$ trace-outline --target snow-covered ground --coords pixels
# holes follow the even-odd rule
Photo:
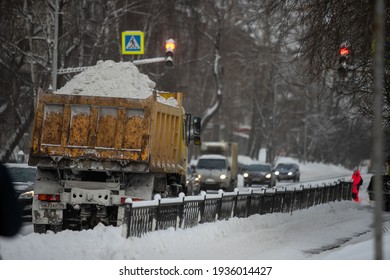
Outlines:
[[[149,233],[142,237],[125,239],[121,235],[121,228],[98,226],[94,229],[79,232],[65,231],[55,234],[50,232],[45,235],[32,233],[32,225],[26,225],[16,237],[10,239],[0,238],[0,252],[3,259],[8,260],[161,260],[183,260],[192,263],[203,260],[224,260],[228,261],[235,260],[240,264],[256,260],[375,260],[374,239],[374,208],[368,197],[366,190],[371,175],[363,173],[364,182],[360,194],[361,203],[349,201],[337,202],[313,207],[308,209],[296,211],[291,214],[282,214],[278,213],[252,216],[247,218],[234,218],[227,221],[219,221],[214,223],[202,224],[194,228],[183,230],[176,230],[171,229]],[[345,177],[348,181],[352,171],[344,168],[319,164],[301,164],[302,178],[309,177]],[[390,260],[390,213],[383,213],[383,259]],[[4,268],[4,261],[0,261],[0,269]],[[171,262],[161,262],[167,265]]]

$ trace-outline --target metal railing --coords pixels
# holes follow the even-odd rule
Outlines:
[[[351,200],[352,192],[352,186],[351,182],[339,181],[331,184],[313,187],[306,187],[302,186],[292,189],[248,189],[247,191],[221,192],[217,194],[207,194],[204,192],[197,196],[185,196],[182,194],[176,198],[164,198],[162,199],[158,197],[151,201],[143,201],[126,203],[125,208],[124,221],[122,231],[122,236],[126,238],[131,237],[140,237],[144,234],[153,231],[171,228],[177,229],[178,228],[184,229],[193,227],[199,224],[213,222],[220,220],[227,220],[233,217],[239,217],[244,218],[255,214],[282,213],[291,213],[296,210],[305,209],[320,204],[344,200]]]

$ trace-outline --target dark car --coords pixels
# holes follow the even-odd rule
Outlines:
[[[278,181],[283,180],[292,180],[295,182],[299,182],[300,180],[300,172],[299,167],[297,164],[291,163],[279,163],[274,170],[274,172]]]
[[[16,193],[16,197],[17,197],[22,209],[23,220],[31,220],[32,210],[32,200],[34,193],[34,183],[36,172],[36,167],[28,166],[27,164],[7,163],[6,166],[9,173],[13,182],[13,185]]]
[[[251,164],[246,167],[246,169],[243,174],[244,180],[244,186],[251,186],[254,184],[262,185],[266,185],[269,187],[274,187],[276,184],[276,180],[274,175],[272,171],[271,165],[267,164],[259,164],[255,163],[257,164]]]

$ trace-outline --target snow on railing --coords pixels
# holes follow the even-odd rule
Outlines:
[[[194,196],[185,196],[182,192],[179,197],[171,198],[163,198],[156,196],[154,200],[148,201],[138,201],[134,202],[130,199],[126,200],[124,221],[122,231],[122,236],[126,238],[133,236],[139,237],[148,232],[172,228],[176,229],[180,228],[183,229],[193,227],[199,224],[221,220],[227,220],[233,217],[237,217],[244,218],[255,214],[282,213],[291,213],[296,210],[305,209],[320,204],[344,200],[351,200],[352,188],[351,182],[339,181],[327,185],[312,187],[307,187],[302,185],[298,188],[290,189],[250,189],[243,191],[236,189],[232,192],[225,192],[221,191],[216,194],[208,194],[202,191],[200,195]]]

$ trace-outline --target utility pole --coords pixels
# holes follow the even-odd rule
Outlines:
[[[374,182],[375,218],[375,259],[379,260],[383,259],[382,252],[382,215],[383,193],[383,181],[381,172],[382,166],[384,162],[383,149],[382,115],[383,102],[384,78],[384,13],[385,8],[383,0],[376,0],[375,8],[374,25],[375,50],[374,63],[374,120],[373,141],[374,159],[375,173]]]
[[[53,49],[52,68],[52,89],[54,92],[57,88],[57,80],[58,52],[58,27],[59,7],[59,0],[55,0],[54,23],[54,40]]]

